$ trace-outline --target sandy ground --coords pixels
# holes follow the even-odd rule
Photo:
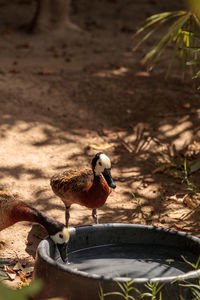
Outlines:
[[[30,21],[34,12],[35,6],[33,1],[13,1],[9,4],[5,1],[0,1],[0,117],[0,186],[35,207],[64,222],[64,205],[53,193],[49,184],[50,177],[57,172],[69,168],[77,168],[90,165],[93,155],[101,149],[112,159],[112,173],[117,186],[99,212],[100,223],[110,223],[114,222],[146,224],[185,230],[199,237],[199,210],[190,208],[183,203],[183,196],[188,192],[182,170],[177,177],[171,172],[151,173],[164,162],[174,162],[178,165],[183,163],[185,154],[189,163],[198,158],[200,146],[199,116],[200,112],[199,93],[194,89],[190,74],[182,81],[180,71],[177,67],[168,79],[164,79],[168,59],[171,53],[171,47],[162,56],[156,68],[150,73],[140,64],[141,59],[159,37],[159,33],[136,52],[131,51],[137,42],[131,38],[141,22],[149,15],[163,11],[180,9],[182,1],[173,1],[143,0],[138,1],[112,0],[95,1],[75,0],[72,7],[71,20],[83,29],[83,33],[67,32],[65,36],[48,35],[44,36],[34,36],[18,31],[19,26]],[[0,233],[0,240],[4,240],[6,244],[0,249],[0,256],[25,259],[34,261],[37,245],[45,235],[45,231],[39,226],[23,222],[16,224]],[[93,223],[90,210],[74,205],[71,209],[70,227]],[[190,179],[198,188],[200,175],[197,170]],[[198,200],[194,200],[194,204],[198,206]]]

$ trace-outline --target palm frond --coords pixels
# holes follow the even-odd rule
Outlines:
[[[173,51],[167,68],[166,77],[170,73],[175,60],[179,59],[182,69],[183,77],[184,75],[186,66],[191,66],[192,73],[195,74],[196,72],[196,66],[199,62],[198,52],[200,52],[200,48],[197,43],[199,41],[200,43],[200,36],[196,35],[197,28],[200,29],[200,21],[198,15],[192,10],[179,10],[181,11],[167,12],[162,12],[164,13],[154,15],[146,19],[143,25],[136,32],[135,36],[137,36],[147,29],[148,31],[141,39],[133,49],[133,52],[145,42],[145,41],[150,39],[153,34],[161,28],[161,26],[167,22],[172,22],[165,33],[162,37],[146,54],[142,60],[142,63],[147,65],[148,68],[151,68],[159,59],[169,44],[173,44]],[[195,76],[200,77],[199,72]]]

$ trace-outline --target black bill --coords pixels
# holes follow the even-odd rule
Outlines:
[[[103,174],[103,175],[107,182],[110,187],[114,189],[116,188],[116,185],[113,180],[110,172],[111,169],[109,168],[105,168]]]
[[[57,247],[59,251],[61,257],[63,261],[63,262],[67,262],[67,249],[68,243],[65,243],[61,244],[57,244]]]

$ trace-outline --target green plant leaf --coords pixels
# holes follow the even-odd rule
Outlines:
[[[162,24],[167,20],[161,20],[157,25],[142,38],[140,42],[138,42],[138,43],[135,47],[134,49],[133,47],[133,51],[136,51],[141,45],[143,43],[154,33],[160,28],[161,24]]]
[[[194,51],[195,52],[199,52],[200,51],[200,47],[184,47],[185,49]]]
[[[156,294],[159,293],[164,286],[166,284],[162,283],[164,284],[159,285],[156,291]],[[157,286],[156,285],[156,287],[157,287]]]
[[[196,34],[200,28],[200,11],[198,15],[197,12],[189,7],[188,11],[165,12],[159,14],[153,15],[146,19],[142,27],[137,30],[135,36],[141,33],[145,30],[149,30],[146,35],[144,35],[133,50],[136,50],[142,43],[148,39],[166,22],[173,18],[177,20],[172,20],[172,24],[167,31],[157,43],[147,52],[142,61],[143,64],[147,64],[147,68],[151,68],[158,60],[161,55],[164,51],[169,43],[175,43],[174,50],[170,60],[166,74],[166,78],[170,72],[175,59],[176,57],[179,61],[182,69],[183,79],[184,77],[186,66],[191,66],[191,71],[193,75],[193,78],[200,78],[200,71],[197,72],[197,66],[200,62],[198,54],[200,51],[200,45],[199,48],[195,41],[196,40],[200,41],[200,36]]]
[[[196,79],[194,78],[199,78],[200,76],[200,71],[198,71],[193,78]]]
[[[144,62],[145,62],[151,58],[153,56],[160,51],[162,47],[166,46],[167,42],[168,42],[174,38],[178,32],[179,29],[187,22],[190,17],[190,15],[189,13],[181,17],[176,21],[175,21],[169,29],[167,33],[168,34],[165,34],[163,38],[152,48],[152,50],[147,53],[144,58]]]
[[[140,295],[141,299],[143,299],[145,297],[152,297],[152,294],[150,293],[146,293],[148,292],[144,293]]]
[[[200,40],[200,36],[197,35],[192,32],[187,31],[183,30],[182,33],[183,34],[191,37],[195,39]]]
[[[104,293],[104,296],[114,295],[118,295],[123,297],[124,299],[124,295],[120,292],[107,292],[109,293]]]
[[[186,13],[185,11],[179,11],[177,12],[168,12],[155,15],[151,16],[151,17],[146,19],[146,21],[150,21],[145,23],[145,25],[138,29],[139,30],[135,33],[134,37],[139,34],[146,29],[150,27],[155,24],[154,28],[147,33],[135,47],[134,49],[133,47],[133,51],[136,51],[137,48],[154,33],[167,21],[171,18],[177,17],[182,15]],[[157,23],[159,24],[156,24]]]
[[[168,76],[170,72],[176,56],[177,56],[178,51],[181,43],[181,39],[180,36],[178,36],[176,42],[172,56],[169,63],[168,68],[166,75],[166,77]]]
[[[166,12],[158,14],[153,15],[146,19],[145,24],[139,28],[136,32],[134,36],[138,35],[139,34],[146,29],[158,22],[162,20],[166,20],[170,17],[174,17],[178,16],[182,14],[185,14],[185,11],[179,11],[177,12]]]
[[[126,289],[123,283],[117,282],[117,283],[122,291],[123,291],[124,294],[126,294]]]
[[[198,25],[200,28],[200,22],[198,17],[194,14],[193,15],[193,16],[195,20],[195,21]]]
[[[194,288],[200,290],[200,286],[196,284],[180,284],[180,285],[185,287]]]
[[[0,284],[0,300],[27,300],[31,297],[38,293],[41,288],[42,285],[40,281],[33,281],[31,285],[17,290],[10,289],[1,283]]]
[[[4,270],[0,269],[0,281],[1,281],[9,279],[8,275],[7,274]]]
[[[200,168],[200,161],[198,161],[190,165],[190,172],[193,173],[199,170]]]

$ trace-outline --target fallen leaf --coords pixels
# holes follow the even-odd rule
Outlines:
[[[112,147],[115,146],[115,143],[105,143],[103,144],[90,144],[89,147],[90,149],[99,150],[104,150]]]
[[[111,71],[111,74],[119,76],[121,76],[128,72],[128,69],[124,67],[119,67],[121,68]]]
[[[13,268],[14,271],[22,270],[23,268],[20,262],[18,261]]]
[[[32,266],[28,267],[26,267],[22,269],[22,273],[27,277],[28,277],[32,276],[33,270],[34,272],[34,267]]]
[[[15,271],[14,271],[10,268],[8,266],[4,266],[4,269],[6,272],[11,281],[12,281],[16,278],[16,274],[17,275]]]
[[[22,271],[19,271],[18,273],[21,281],[24,283],[26,283],[26,278],[24,274],[23,275]]]
[[[191,173],[198,171],[200,168],[200,161],[198,161],[190,165],[190,169]]]
[[[104,136],[108,136],[107,137],[111,134],[111,131],[106,130],[102,128],[100,131],[100,134]]]
[[[166,259],[165,262],[167,263],[171,263],[175,261],[174,259]]]
[[[191,104],[190,103],[186,103],[182,105],[184,106],[183,107],[188,109],[191,108]]]
[[[181,231],[190,231],[188,229],[184,228],[183,228],[180,226],[176,224],[173,225],[176,230]]]
[[[178,199],[176,195],[174,195],[166,197],[166,200],[177,201],[178,201]]]
[[[196,206],[190,197],[189,194],[186,194],[183,198],[183,203],[190,208],[195,208]]]
[[[176,164],[172,163],[166,163],[157,168],[152,171],[152,175],[153,174],[160,172],[163,172],[167,169],[177,167]]]

